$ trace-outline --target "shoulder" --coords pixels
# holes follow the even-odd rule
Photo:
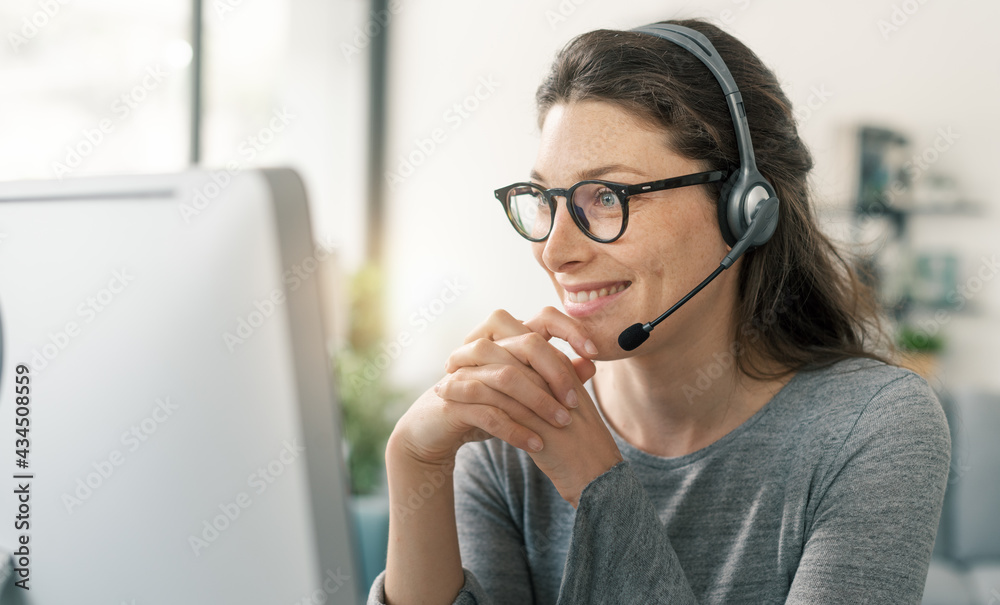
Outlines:
[[[906,458],[918,458],[946,472],[950,457],[950,433],[943,409],[934,392],[923,378],[909,370],[868,359],[846,359],[827,368],[802,372],[790,383],[784,409],[802,422],[801,443],[804,449],[812,452],[817,462],[836,475],[839,470],[863,460],[877,465]]]
[[[947,432],[947,424],[938,398],[924,379],[909,370],[869,359],[853,358],[844,360],[822,369],[801,371],[790,384],[785,394],[786,406],[802,417],[809,425],[829,429],[839,426],[847,432],[858,429],[858,425],[893,423],[903,425],[911,429],[924,428]]]
[[[808,389],[814,393],[841,400],[862,401],[869,401],[886,388],[891,392],[920,394],[935,399],[933,392],[924,380],[912,371],[875,360],[862,358],[849,358],[819,369],[803,370],[796,376],[795,381],[802,388]]]

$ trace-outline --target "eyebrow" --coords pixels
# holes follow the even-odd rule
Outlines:
[[[643,175],[633,168],[622,164],[610,164],[602,166],[586,169],[581,171],[576,174],[578,181],[596,179],[606,174],[614,172],[625,172],[639,176]],[[546,182],[545,178],[537,171],[532,169],[529,177],[532,182]]]

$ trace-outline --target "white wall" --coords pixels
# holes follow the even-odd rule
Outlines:
[[[992,186],[1000,123],[993,110],[1000,92],[1000,44],[994,30],[1000,18],[1000,3],[971,1],[845,1],[834,3],[796,2],[792,0],[716,0],[708,2],[614,2],[610,0],[515,0],[485,4],[443,0],[431,3],[405,2],[396,17],[391,46],[389,151],[392,171],[439,128],[439,141],[418,166],[390,191],[390,339],[406,342],[389,371],[402,384],[423,390],[437,378],[446,357],[493,308],[504,308],[525,320],[545,305],[558,305],[546,276],[533,260],[528,245],[511,230],[491,190],[526,176],[533,162],[538,139],[533,102],[534,92],[557,50],[576,34],[603,27],[626,28],[667,18],[695,16],[712,19],[748,44],[776,72],[793,102],[803,109],[819,89],[830,96],[802,119],[801,130],[816,159],[815,181],[820,204],[845,207],[850,193],[843,133],[848,126],[864,122],[883,123],[911,133],[918,151],[932,143],[939,128],[950,129],[961,137],[933,165],[957,176],[968,198],[984,203],[991,213],[980,219],[918,219],[914,232],[921,245],[956,250],[969,259],[1000,252],[994,211],[1000,203]],[[989,282],[977,296],[979,316],[949,316],[948,335],[952,353],[945,371],[949,381],[1000,389],[1000,374],[991,367],[999,357],[1000,309],[995,282]],[[449,278],[467,286],[453,303],[438,301]],[[877,22],[891,20],[895,9],[899,29],[884,36]],[[459,121],[451,107],[464,101],[477,108]],[[497,83],[493,92],[478,88],[483,100],[470,100],[483,78]],[[418,319],[423,306],[434,322]]]

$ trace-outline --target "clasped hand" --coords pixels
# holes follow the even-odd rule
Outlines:
[[[473,427],[462,436],[463,442],[487,439],[494,436],[529,453],[535,463],[550,479],[562,497],[576,507],[582,490],[595,478],[622,460],[620,452],[583,383],[590,379],[596,371],[594,362],[587,358],[597,355],[597,350],[577,322],[550,306],[534,318],[522,323],[503,310],[496,311],[467,337],[464,344],[453,352],[444,367],[448,375],[432,389],[446,417],[459,417]],[[552,336],[566,340],[582,358],[571,360],[548,341]]]

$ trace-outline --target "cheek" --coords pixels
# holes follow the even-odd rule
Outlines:
[[[719,230],[714,205],[701,198],[685,204],[677,204],[668,211],[655,212],[647,211],[636,217],[636,242],[646,242],[637,253],[636,258],[648,273],[660,277],[684,275],[691,271],[700,272],[707,268],[711,270],[725,255],[727,248]],[[629,232],[633,227],[633,219],[629,218]]]

